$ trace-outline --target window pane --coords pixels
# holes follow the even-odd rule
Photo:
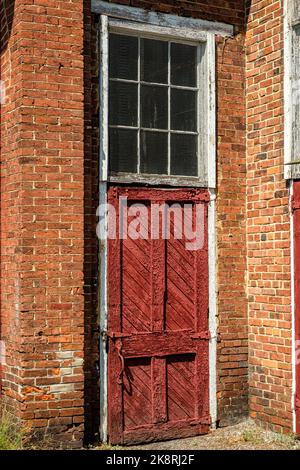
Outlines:
[[[168,174],[168,134],[166,133],[142,131],[141,134],[141,144],[140,142],[141,158],[140,169],[141,173],[164,174]]]
[[[137,80],[138,74],[138,38],[128,36],[124,36],[120,35],[110,34],[109,47],[109,53],[110,57],[109,61],[110,65],[109,68],[109,72],[110,78],[128,79],[133,80]]]
[[[168,91],[167,87],[151,86],[143,85],[145,86],[141,86],[141,119],[142,127],[150,128],[163,129],[167,129],[168,125]]]
[[[187,90],[171,89],[171,130],[196,131],[197,129],[197,117],[196,110],[197,96],[197,92]]]
[[[116,125],[137,126],[137,107],[138,85],[130,83],[118,82],[110,82],[110,98],[109,119],[110,125]]]
[[[167,84],[168,80],[168,43],[164,41],[160,41],[145,39],[141,39],[141,77],[142,81],[152,82],[157,83],[163,83]]]
[[[191,135],[175,134],[171,134],[171,175],[193,176],[198,176],[197,161],[197,136]]]
[[[117,172],[137,172],[137,131],[124,129],[110,129],[109,141],[110,157],[110,171]]]
[[[177,44],[171,43],[171,83],[174,85],[182,86],[186,86],[197,87],[197,47],[181,44]]]

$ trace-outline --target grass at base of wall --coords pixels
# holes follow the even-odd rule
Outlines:
[[[20,426],[16,421],[12,419],[9,414],[1,412],[0,417],[0,451],[7,450],[21,450],[23,447],[22,442],[24,433]]]

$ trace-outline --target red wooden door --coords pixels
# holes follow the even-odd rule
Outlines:
[[[296,431],[299,436],[300,434],[300,181],[294,181],[293,186],[293,202],[292,206],[293,210],[294,230],[294,281],[295,303],[295,331],[296,353],[296,394],[295,399],[296,421]]]
[[[174,232],[174,218],[170,217],[171,227],[169,239],[151,237],[150,226],[142,228],[149,236],[142,239],[121,239],[109,240],[108,249],[109,271],[108,304],[109,310],[108,389],[109,439],[112,444],[125,444],[192,436],[208,432],[210,422],[209,411],[209,374],[208,353],[209,349],[208,314],[208,261],[207,212],[208,192],[201,190],[169,190],[113,187],[109,190],[108,200],[119,214],[121,196],[126,197],[128,209],[134,204],[142,203],[150,219],[155,204],[166,203],[170,205],[177,202],[177,211],[181,211],[185,203],[190,204],[193,219],[198,205],[204,209],[204,244],[200,249],[192,251],[187,249],[184,238],[178,239]],[[129,215],[126,226],[132,221]]]

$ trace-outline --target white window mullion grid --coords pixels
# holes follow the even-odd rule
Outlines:
[[[136,175],[132,175],[133,180],[137,182],[136,176],[144,181],[148,174],[141,174],[141,134],[143,131],[148,132],[168,133],[168,162],[166,174],[156,175],[156,183],[160,178],[162,182],[169,178],[170,185],[174,179],[174,184],[178,185],[180,178],[185,185],[190,178],[192,184],[198,186],[207,186],[214,187],[215,183],[215,177],[213,173],[215,170],[215,164],[209,160],[215,158],[213,146],[211,142],[215,139],[211,139],[215,127],[211,125],[212,119],[212,113],[216,110],[211,108],[212,93],[214,86],[209,82],[214,75],[214,62],[212,59],[213,48],[210,46],[215,35],[211,34],[206,34],[206,40],[198,41],[188,41],[183,38],[178,37],[178,40],[172,38],[154,37],[149,27],[149,35],[136,32],[132,23],[132,35],[127,27],[123,34],[122,27],[115,29],[116,21],[114,21],[114,27],[109,29],[109,33],[137,36],[138,40],[138,75],[137,80],[131,80],[111,78],[110,81],[133,83],[137,84],[138,90],[137,116],[138,121],[136,126],[126,126],[111,125],[110,128],[131,129],[137,131],[137,170]],[[150,39],[165,40],[168,44],[168,82],[164,84],[152,82],[144,82],[141,78],[141,40],[145,37]],[[168,125],[167,129],[143,128],[141,124],[141,89],[142,85],[168,87]],[[197,46],[197,83],[195,87],[172,85],[171,80],[171,45],[173,42],[183,44],[188,44]],[[193,135],[197,136],[197,176],[179,175],[171,175],[171,142],[172,134]],[[196,131],[179,131],[171,129],[171,94],[173,88],[197,92],[196,101],[197,112],[196,113],[197,127]],[[111,181],[121,181],[123,173],[115,174],[111,174]],[[206,43],[206,47],[203,56],[203,44]],[[130,177],[130,173],[126,176],[126,182]],[[196,184],[197,179],[200,181]]]
[[[110,78],[110,81],[115,82],[122,82],[129,83],[138,84],[139,82],[138,80],[134,80],[121,78]],[[168,84],[152,82],[146,82],[142,80],[140,80],[140,83],[142,85],[148,85],[162,87],[166,87],[169,85]],[[176,85],[171,84],[172,88],[182,90],[186,90],[197,91],[198,88],[196,87],[192,87]]]
[[[163,133],[177,134],[190,135],[198,135],[198,133],[193,131],[185,131],[179,130],[177,131],[165,129],[161,129],[142,127],[141,125],[140,129],[141,131],[145,131]],[[108,127],[115,129],[120,129],[139,130],[139,127],[135,126],[119,125],[111,125]]]

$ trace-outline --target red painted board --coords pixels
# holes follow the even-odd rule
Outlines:
[[[143,239],[122,238],[117,230],[117,239],[108,241],[108,309],[109,315],[108,392],[109,437],[111,444],[127,444],[192,436],[208,432],[210,423],[209,412],[209,353],[208,298],[208,251],[207,206],[210,197],[206,190],[192,189],[164,189],[121,187],[111,187],[108,192],[108,201],[113,206],[118,218],[120,213],[120,197],[126,198],[126,229],[134,219],[131,210],[135,204],[143,204],[144,218],[141,223],[144,235]],[[175,221],[183,215],[188,204],[190,221],[195,229],[197,209],[201,208],[203,215],[202,226],[203,242],[197,250],[187,249],[188,238],[184,232],[180,238],[174,228]],[[164,203],[170,222],[170,237],[151,237],[151,219],[155,205]],[[175,219],[173,208],[179,217]]]

